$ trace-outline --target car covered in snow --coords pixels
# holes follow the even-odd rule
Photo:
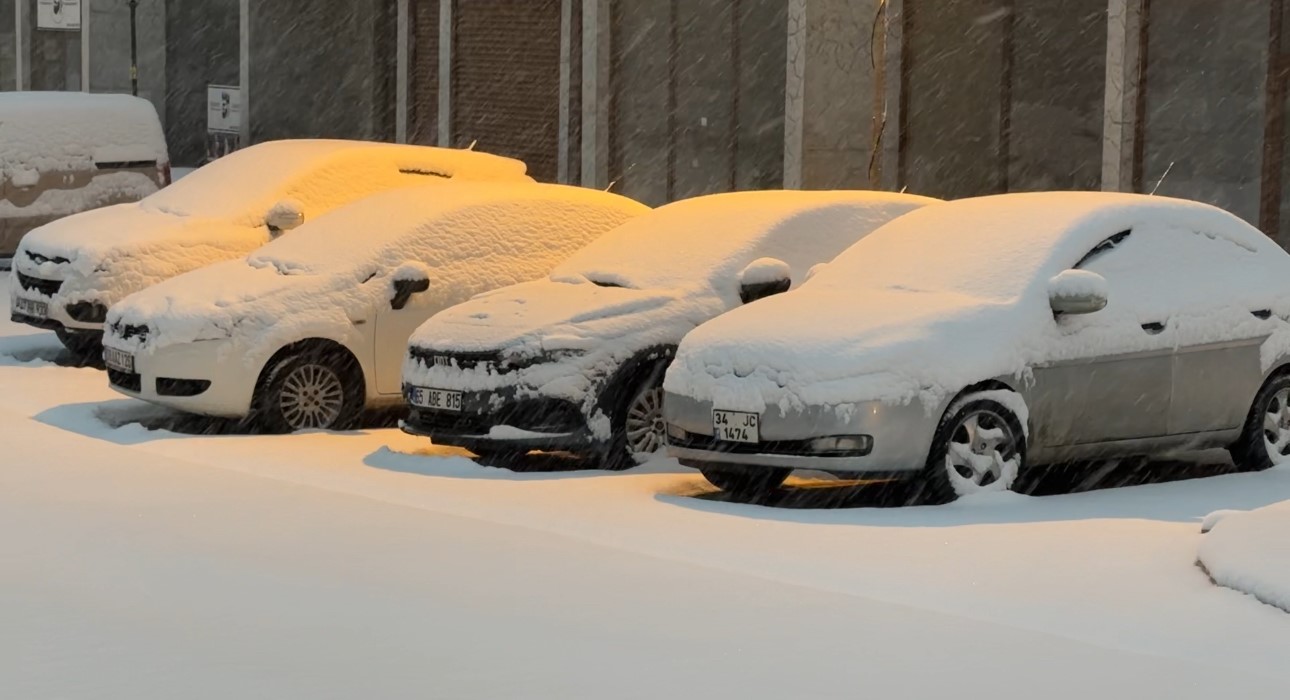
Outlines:
[[[730,310],[800,283],[813,266],[828,260],[881,225],[937,200],[897,193],[768,191],[711,195],[672,203],[634,220],[582,250],[544,279],[496,291],[438,314],[413,334],[404,371],[405,390],[411,409],[404,430],[476,452],[484,463],[504,464],[533,450],[561,450],[596,456],[607,469],[626,468],[662,446],[661,379],[677,344],[691,329]]]
[[[1290,257],[1276,243],[1229,212],[1191,201],[1117,193],[1040,193],[1000,195],[955,201],[912,213],[880,229],[844,253],[795,292],[724,315],[688,335],[664,381],[668,452],[724,490],[754,495],[779,486],[792,469],[917,478],[929,500],[943,501],[974,493],[1006,490],[1024,466],[1147,454],[1166,449],[1228,447],[1238,462],[1255,469],[1290,460]]]
[[[155,107],[147,100],[126,95],[53,92],[0,92],[0,268],[7,268],[21,238],[31,230],[62,217],[115,204],[138,201],[170,183],[170,168],[165,138]]]
[[[649,208],[616,194],[559,185],[484,183],[453,183],[400,189],[371,196],[304,224],[297,234],[271,242],[244,259],[222,262],[161,282],[114,305],[108,316],[104,353],[110,385],[121,393],[188,412],[230,418],[249,418],[254,427],[278,431],[348,428],[366,408],[400,404],[401,366],[409,334],[434,313],[483,292],[541,276],[586,244]]]
[[[336,140],[291,140],[261,143],[221,158],[139,202],[108,207],[55,221],[28,234],[19,245],[10,282],[12,320],[55,331],[70,351],[95,359],[101,351],[102,325],[111,304],[154,283],[215,262],[239,258],[305,222],[332,209],[384,190],[453,180],[530,182],[523,162],[479,152],[420,146]]]

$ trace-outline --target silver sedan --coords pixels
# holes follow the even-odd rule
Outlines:
[[[798,290],[762,301],[705,324],[686,337],[664,383],[669,453],[723,489],[751,495],[778,487],[793,469],[917,477],[935,501],[1010,487],[1019,470],[1030,465],[1153,453],[1164,450],[1224,447],[1249,468],[1263,468],[1290,459],[1290,255],[1244,221],[1212,206],[1166,198],[1106,193],[1043,193],[982,197],[930,207],[893,221],[847,251]]]

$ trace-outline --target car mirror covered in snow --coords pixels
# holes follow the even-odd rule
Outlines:
[[[1048,294],[1051,308],[1056,315],[1093,313],[1104,309],[1108,302],[1108,283],[1102,276],[1090,271],[1071,269],[1063,272],[1050,279],[1048,285]]]
[[[791,268],[786,262],[771,258],[761,258],[749,264],[739,275],[740,295],[742,302],[746,304],[759,299],[788,291],[791,286]]]
[[[305,215],[300,205],[292,200],[283,200],[274,205],[266,214],[265,223],[275,234],[292,230],[301,226],[305,220]]]
[[[418,263],[405,263],[396,270],[391,279],[391,293],[390,304],[392,309],[399,310],[404,308],[413,295],[427,291],[430,286],[429,271],[426,266]]]

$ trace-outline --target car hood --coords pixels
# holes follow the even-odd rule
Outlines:
[[[268,241],[266,229],[241,227],[223,220],[177,216],[132,203],[107,207],[63,218],[34,230],[22,239],[14,259],[14,267],[24,274],[47,279],[66,280],[61,296],[71,298],[80,295],[110,304],[143,287],[214,262],[239,257]]]
[[[705,324],[686,337],[665,382],[668,391],[720,403],[723,407],[761,411],[768,405],[837,404],[877,399],[905,402],[925,395],[956,391],[969,384],[1006,373],[999,369],[1016,367],[1033,354],[1026,341],[1045,320],[1044,311],[1013,301],[985,299],[949,293],[890,289],[858,290],[814,289],[807,288],[754,303]]]
[[[288,336],[308,326],[312,332],[333,328],[332,338],[343,334],[357,321],[368,321],[381,282],[374,280],[368,285],[348,274],[312,275],[283,275],[272,267],[256,267],[243,260],[221,262],[167,280],[129,296],[111,308],[108,318],[108,333],[118,341],[126,340],[123,328],[148,329],[136,344],[154,348],[197,341],[232,338],[253,342]]]

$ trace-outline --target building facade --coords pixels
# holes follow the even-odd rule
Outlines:
[[[344,137],[475,147],[523,158],[538,179],[610,188],[654,205],[707,192],[772,187],[901,189],[943,197],[1048,189],[1108,189],[1189,197],[1224,206],[1290,245],[1290,198],[1285,171],[1287,51],[1283,0],[764,0],[138,0],[139,92],[158,104],[177,164],[195,165],[210,154],[207,86],[236,87],[242,104],[235,134],[242,144],[283,137]],[[83,23],[78,31],[39,29],[35,23],[37,6],[54,0],[6,0],[16,6],[0,13],[0,89],[129,90],[129,1],[80,0]]]

